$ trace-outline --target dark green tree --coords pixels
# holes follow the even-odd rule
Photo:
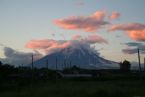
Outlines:
[[[131,65],[131,63],[129,61],[125,60],[124,61],[120,63],[120,69],[121,71],[126,72],[130,71]]]
[[[0,66],[3,64],[0,60]]]

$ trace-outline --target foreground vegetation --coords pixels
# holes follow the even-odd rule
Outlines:
[[[14,83],[4,84],[1,83],[0,88],[0,97],[133,97],[138,96],[142,97],[145,96],[145,91],[144,93],[145,87],[145,80],[111,80],[105,81],[87,80],[72,80],[60,79],[62,80],[57,80],[44,82],[40,82],[27,85],[18,84]]]
[[[145,74],[137,71],[128,71],[127,69],[123,70],[92,70],[82,69],[75,67],[65,69],[61,71],[50,70],[46,68],[39,69],[35,68],[31,69],[32,68],[20,67],[14,67],[10,65],[6,64],[0,64],[0,97],[145,97]],[[75,78],[68,77],[70,78],[65,78],[61,76],[56,72],[61,72],[67,74],[76,74],[74,73],[81,74],[85,73],[93,75],[91,76],[93,77],[79,77]]]

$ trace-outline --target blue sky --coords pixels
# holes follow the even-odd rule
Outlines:
[[[144,45],[145,45],[144,40],[142,41],[135,40],[126,35],[124,31],[120,30],[116,30],[112,32],[107,32],[107,28],[103,29],[98,29],[100,30],[93,33],[89,33],[79,29],[77,30],[70,30],[59,27],[59,25],[54,24],[54,21],[58,19],[65,19],[71,16],[89,16],[96,12],[97,11],[103,11],[109,15],[114,11],[118,12],[120,15],[118,19],[112,21],[111,23],[113,24],[117,24],[138,23],[144,25],[145,23],[145,16],[144,12],[145,6],[145,0],[0,0],[0,44],[2,44],[5,46],[21,51],[28,52],[33,51],[29,49],[24,46],[30,41],[34,39],[47,39],[62,40],[66,39],[67,40],[71,39],[72,36],[78,34],[83,36],[94,35],[98,35],[102,37],[107,40],[110,44],[95,44],[96,48],[101,54],[101,56],[103,56],[108,59],[110,59],[114,61],[121,61],[125,59],[127,59],[130,61],[137,61],[137,55],[135,54],[124,54],[121,49],[125,49],[128,47],[124,44],[129,42],[136,43],[140,43]],[[1,47],[0,55],[1,59],[4,55],[3,47]],[[144,57],[144,54],[142,54],[142,57]]]

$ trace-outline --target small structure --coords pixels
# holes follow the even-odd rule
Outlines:
[[[65,74],[61,72],[56,72],[59,74],[60,74],[61,77],[66,78],[73,78],[86,77],[92,77],[92,75],[90,74]]]
[[[59,71],[57,72],[61,77],[66,78],[73,78],[86,77],[93,77],[92,74],[84,73],[79,72],[82,70],[80,68],[74,65],[72,68],[64,69],[64,72],[62,71],[63,72]]]

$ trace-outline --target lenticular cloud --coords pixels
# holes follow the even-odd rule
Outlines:
[[[102,44],[102,43],[106,44],[108,43],[107,40],[106,40],[99,36],[95,35],[88,36],[84,38],[81,38],[83,37],[79,35],[75,35],[73,38],[72,36],[73,40],[56,40],[50,39],[36,40],[32,40],[26,44],[26,48],[32,49],[35,50],[41,51],[46,54],[49,54],[57,51],[63,49],[70,47],[74,47],[76,48],[80,46],[86,47],[96,43],[98,43]]]
[[[111,24],[107,21],[105,21],[105,17],[106,15],[104,11],[98,11],[93,14],[89,16],[73,16],[66,18],[62,19],[58,19],[54,21],[54,23],[62,28],[72,30],[76,30],[76,29],[80,30],[80,29],[85,31],[86,32],[93,32],[97,31],[108,24]]]

